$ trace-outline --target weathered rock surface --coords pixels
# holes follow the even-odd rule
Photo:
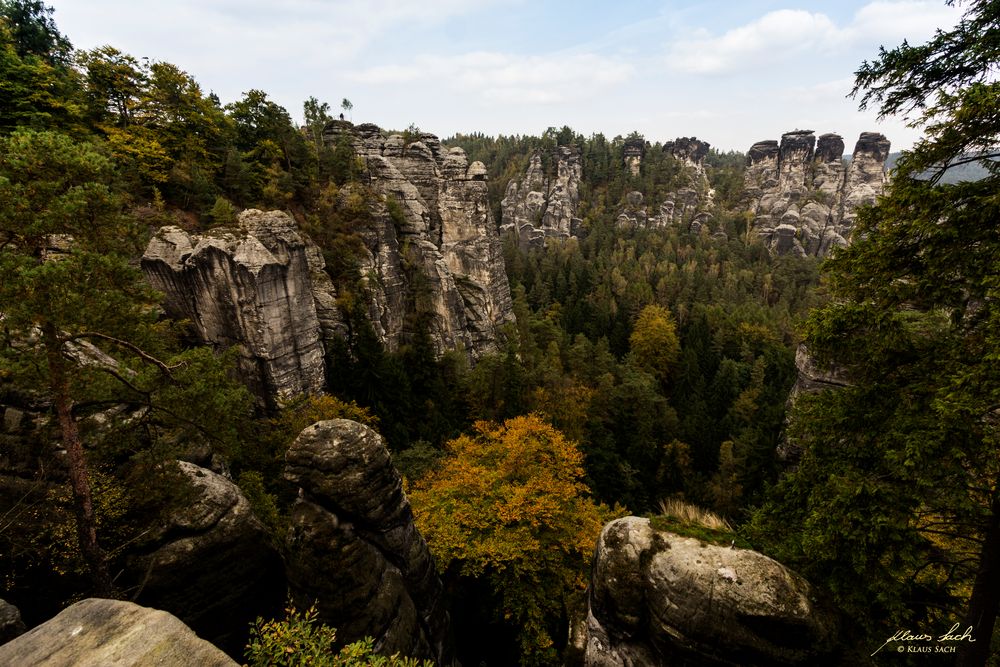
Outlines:
[[[21,618],[20,612],[18,608],[4,600],[0,599],[0,644],[3,644],[24,633],[26,628]]]
[[[470,164],[462,148],[443,150],[436,136],[425,133],[407,144],[401,135],[384,136],[376,126],[335,121],[326,128],[327,143],[347,142],[366,165],[370,188],[386,201],[369,201],[370,224],[359,230],[368,252],[360,268],[369,296],[369,317],[376,333],[389,350],[396,349],[411,331],[407,330],[418,313],[427,318],[430,336],[438,353],[463,347],[473,359],[496,350],[503,339],[503,325],[513,320],[512,304],[502,256],[502,246],[488,201],[487,169],[480,161]]]
[[[585,664],[594,666],[655,665],[678,664],[759,666],[822,664],[833,649],[836,638],[835,622],[815,603],[809,583],[782,565],[752,550],[707,545],[697,540],[654,529],[647,518],[628,517],[606,524],[598,541],[591,580]]]
[[[315,601],[322,621],[338,628],[338,638],[348,642],[372,635],[378,651],[433,659],[444,665],[450,663],[449,620],[441,599],[442,586],[424,539],[417,530],[399,476],[379,435],[367,427],[349,420],[338,419],[316,423],[302,431],[286,455],[285,477],[301,488],[293,509],[287,563],[288,580],[294,601],[305,607]]]
[[[69,607],[50,620],[0,647],[0,664],[13,666],[44,665],[52,667],[87,667],[173,665],[197,665],[207,667],[236,667],[236,663],[217,648],[200,638],[179,620],[167,612],[144,607],[128,602],[103,599],[86,599]]]
[[[646,141],[640,136],[635,138],[628,139],[624,142],[623,149],[623,158],[626,166],[628,166],[632,176],[639,176],[642,162],[646,149]]]
[[[212,229],[202,235],[191,235],[177,227],[163,227],[149,242],[141,265],[152,286],[165,294],[164,307],[171,316],[190,320],[202,342],[225,347],[240,345],[239,371],[251,390],[269,404],[302,393],[319,393],[325,385],[323,336],[317,301],[329,327],[335,328],[336,314],[330,283],[314,282],[313,277],[323,277],[321,256],[299,232],[294,221],[283,212],[250,210],[241,213],[235,226]]]
[[[509,183],[501,204],[501,233],[516,233],[522,248],[542,247],[549,238],[562,239],[577,235],[582,222],[577,216],[580,200],[579,189],[582,177],[582,163],[579,150],[569,146],[559,146],[549,157],[556,167],[554,176],[547,175],[543,167],[543,156],[537,153],[530,158],[528,169],[521,180],[513,180]]]
[[[885,185],[885,164],[889,151],[889,141],[880,134],[863,132],[857,143],[851,160],[845,169],[843,159],[844,141],[838,134],[823,134],[817,139],[811,130],[798,130],[784,134],[780,142],[764,141],[756,143],[749,149],[744,184],[746,202],[754,217],[753,228],[774,253],[825,256],[835,247],[845,245],[849,240],[858,207],[874,202]]]
[[[708,180],[704,164],[710,145],[693,137],[681,137],[664,144],[662,150],[679,163],[681,185],[666,194],[652,212],[648,212],[642,201],[642,193],[632,192],[627,195],[625,206],[617,219],[617,225],[627,228],[647,227],[654,228],[681,226],[697,232],[712,220],[711,210],[713,193]],[[626,141],[626,162],[628,154]]]
[[[191,494],[155,531],[143,551],[128,557],[128,583],[138,587],[137,601],[175,614],[199,634],[238,656],[246,641],[249,624],[259,615],[272,616],[281,611],[285,595],[285,584],[280,556],[268,543],[265,529],[252,513],[249,503],[237,486],[224,477],[187,462],[178,462],[180,472],[191,485]]]

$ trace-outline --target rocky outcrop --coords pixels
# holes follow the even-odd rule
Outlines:
[[[659,228],[681,226],[697,233],[713,219],[710,210],[712,206],[713,193],[708,180],[704,164],[710,145],[693,137],[683,137],[663,144],[662,152],[680,164],[679,185],[664,195],[650,213],[642,202],[643,196],[641,192],[631,192],[626,195],[626,203],[617,219],[618,226],[625,228]],[[628,147],[626,141],[626,157]]]
[[[371,636],[379,653],[401,653],[449,664],[448,616],[441,599],[442,587],[424,539],[417,530],[399,476],[379,435],[367,427],[349,420],[338,419],[318,423],[305,429],[293,443],[286,456],[285,477],[301,489],[292,510],[287,562],[288,579],[293,599],[303,607],[315,602],[322,620],[338,629],[338,638],[347,642]]]
[[[629,169],[632,176],[638,176],[640,173],[642,161],[645,154],[646,146],[646,141],[641,137],[636,137],[625,140],[623,147],[623,159],[625,164]]]
[[[836,366],[820,366],[804,344],[800,344],[796,350],[795,363],[797,370],[797,377],[786,402],[786,414],[790,414],[792,406],[800,395],[818,392],[823,390],[843,388],[851,384],[844,368]],[[777,449],[778,458],[786,463],[795,464],[801,456],[803,450],[794,440],[789,437],[786,429],[782,436]]]
[[[342,196],[359,195],[368,202],[368,222],[358,229],[367,251],[359,267],[369,300],[369,317],[376,334],[389,350],[396,349],[412,332],[414,320],[423,320],[438,353],[463,347],[473,359],[496,350],[503,339],[503,326],[513,320],[512,304],[502,256],[502,246],[488,201],[487,168],[480,162],[469,163],[462,148],[443,149],[435,135],[423,133],[406,141],[402,135],[384,136],[377,126],[334,121],[326,128],[326,141],[334,145],[347,142],[366,166],[367,192],[345,187]]]
[[[538,153],[531,156],[528,168],[522,179],[510,181],[501,204],[501,233],[516,234],[522,248],[542,247],[549,239],[562,239],[578,235],[582,221],[577,216],[580,200],[579,189],[582,177],[582,163],[579,151],[576,147],[560,146],[547,156],[554,168],[554,173],[545,173],[543,155]]]
[[[48,665],[54,667],[105,667],[112,665],[119,667],[158,665],[197,665],[207,667],[236,667],[236,663],[215,647],[197,636],[177,618],[166,612],[144,607],[128,602],[104,599],[86,599],[70,606],[53,618],[0,647],[0,665]]]
[[[335,329],[340,316],[335,310],[333,285],[324,279],[322,256],[298,230],[296,224],[285,212],[249,210],[240,214],[236,226],[212,229],[201,235],[193,235],[173,226],[161,228],[147,246],[141,265],[151,285],[165,294],[164,307],[171,317],[189,320],[203,343],[224,347],[239,346],[239,372],[252,391],[266,403],[284,400],[300,393],[319,393],[325,386],[323,332],[318,313],[322,312],[328,328]]]
[[[676,664],[761,666],[823,664],[833,651],[836,638],[836,623],[816,602],[809,583],[782,565],[752,550],[709,545],[695,539],[655,529],[646,518],[626,517],[607,524],[600,535],[595,555],[590,588],[585,664],[594,666],[655,665]]]
[[[285,599],[285,585],[280,557],[270,545],[264,528],[252,513],[250,505],[237,486],[222,476],[186,462],[178,462],[179,473],[190,489],[162,524],[154,527],[141,551],[128,557],[127,584],[138,602],[172,612],[203,637],[239,656],[246,642],[249,625],[258,615],[273,616],[280,612]]]
[[[754,217],[753,230],[774,253],[825,256],[835,247],[845,245],[849,240],[858,207],[873,203],[885,184],[885,164],[889,150],[889,141],[880,134],[863,132],[856,145],[851,161],[845,168],[843,160],[844,142],[838,134],[823,134],[817,139],[811,130],[798,130],[784,134],[780,142],[765,141],[754,144],[748,154],[745,176],[745,200]]]
[[[26,628],[21,618],[20,612],[18,608],[4,600],[0,599],[0,645],[5,643],[24,633]]]

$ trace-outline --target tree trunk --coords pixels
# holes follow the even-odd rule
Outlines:
[[[112,587],[106,554],[98,545],[92,495],[87,466],[77,424],[73,416],[66,365],[67,361],[62,355],[62,346],[54,325],[48,324],[43,327],[43,338],[49,370],[49,383],[61,432],[63,446],[67,455],[68,471],[73,493],[79,546],[92,578],[94,587],[94,594],[99,597],[111,597]]]
[[[984,540],[979,562],[979,566],[969,603],[969,607],[964,628],[971,626],[974,642],[963,642],[956,660],[956,667],[980,667],[986,664],[991,655],[990,648],[995,623],[1000,602],[1000,496],[995,496],[991,504],[991,512],[984,536]],[[995,493],[1000,494],[1000,485]]]

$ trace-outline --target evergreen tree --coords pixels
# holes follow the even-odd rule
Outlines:
[[[757,516],[766,538],[832,588],[842,604],[875,620],[935,618],[938,608],[970,629],[975,642],[963,642],[957,665],[984,665],[988,657],[1000,598],[1000,316],[1000,281],[997,274],[1000,173],[995,162],[985,162],[990,175],[980,181],[945,185],[938,179],[955,165],[996,156],[1000,147],[1000,84],[994,78],[1000,56],[1000,5],[995,2],[973,2],[957,26],[920,46],[903,45],[860,67],[856,81],[863,105],[876,104],[882,116],[901,113],[926,129],[923,139],[900,160],[892,182],[876,206],[861,213],[853,245],[837,254],[827,265],[833,301],[810,317],[806,339],[817,360],[843,364],[853,386],[801,400],[793,434],[806,448],[799,469],[779,485],[774,501]]]

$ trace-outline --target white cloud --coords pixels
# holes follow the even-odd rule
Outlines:
[[[870,43],[894,45],[905,38],[918,43],[931,36],[936,28],[948,28],[954,25],[961,13],[959,8],[945,6],[935,0],[877,0],[860,8],[849,23],[839,26],[825,14],[798,9],[786,9],[770,12],[749,23],[732,29],[718,36],[703,33],[674,42],[668,50],[668,66],[675,71],[698,74],[719,74],[746,71],[780,62],[791,62],[801,53],[831,53],[844,50],[862,43]]]
[[[592,97],[603,89],[628,80],[633,74],[633,66],[625,62],[588,53],[573,54],[521,55],[491,52],[474,52],[453,56],[424,55],[416,57],[410,65],[393,64],[374,67],[352,74],[350,79],[369,84],[404,84],[425,81],[442,81],[456,91],[478,95],[483,101],[551,104]]]

